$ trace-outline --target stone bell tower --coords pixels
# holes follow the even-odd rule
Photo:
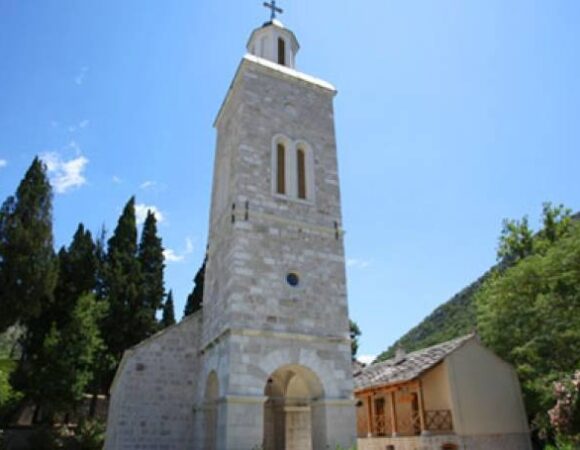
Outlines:
[[[333,108],[336,91],[333,85],[295,70],[295,60],[299,45],[294,33],[273,18],[252,33],[242,60],[215,122],[217,137],[200,353],[196,414],[197,448],[207,450],[318,450],[353,445],[355,436],[355,422],[343,239]]]
[[[272,0],[273,19],[254,31],[216,120],[217,139],[203,308],[126,351],[112,383],[105,450],[167,449],[176,450],[320,450],[351,447],[355,439],[355,416],[339,186],[333,112],[334,86],[295,70],[295,58],[300,46],[294,34],[273,17],[279,10]]]

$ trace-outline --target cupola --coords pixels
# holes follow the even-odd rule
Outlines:
[[[295,57],[299,49],[299,44],[293,32],[288,29],[277,19],[272,19],[261,27],[253,31],[248,42],[247,49],[249,53],[256,56],[290,68],[295,68]]]

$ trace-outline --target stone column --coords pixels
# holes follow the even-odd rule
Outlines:
[[[312,407],[322,408],[324,411],[324,416],[326,428],[326,441],[324,445],[320,446],[319,441],[315,441],[315,446],[313,450],[327,450],[328,446],[333,449],[338,445],[344,448],[350,448],[356,443],[356,401],[351,399],[324,399],[314,403]],[[315,435],[320,432],[320,428],[315,427],[313,422],[313,428],[315,431]]]
[[[308,406],[287,406],[284,408],[285,416],[286,443],[285,450],[312,450],[312,436],[311,413],[311,408]]]
[[[264,404],[267,398],[259,396],[254,397],[248,396],[227,396],[220,400],[218,415],[218,427],[217,450],[246,450],[261,449],[263,444],[264,432]]]

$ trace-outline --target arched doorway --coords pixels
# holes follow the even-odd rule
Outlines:
[[[264,406],[264,431],[263,446],[264,450],[312,450],[314,433],[321,433],[323,430],[313,430],[313,424],[318,422],[312,417],[317,413],[312,403],[325,397],[322,385],[314,372],[302,366],[294,365],[287,365],[275,371],[268,380],[264,392],[267,400]]]
[[[205,436],[204,443],[204,449],[209,450],[216,450],[217,432],[218,419],[217,415],[218,411],[217,407],[217,403],[219,396],[219,381],[216,373],[213,370],[209,375],[206,383],[205,400],[205,421],[204,432]]]

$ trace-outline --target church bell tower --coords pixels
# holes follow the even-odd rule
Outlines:
[[[215,122],[217,137],[204,298],[197,414],[198,448],[206,450],[325,450],[340,445],[346,448],[355,442],[355,420],[343,238],[333,107],[335,88],[328,83],[296,70],[295,64],[299,46],[296,36],[274,17],[281,10],[271,1],[272,18],[251,34],[247,48]]]

